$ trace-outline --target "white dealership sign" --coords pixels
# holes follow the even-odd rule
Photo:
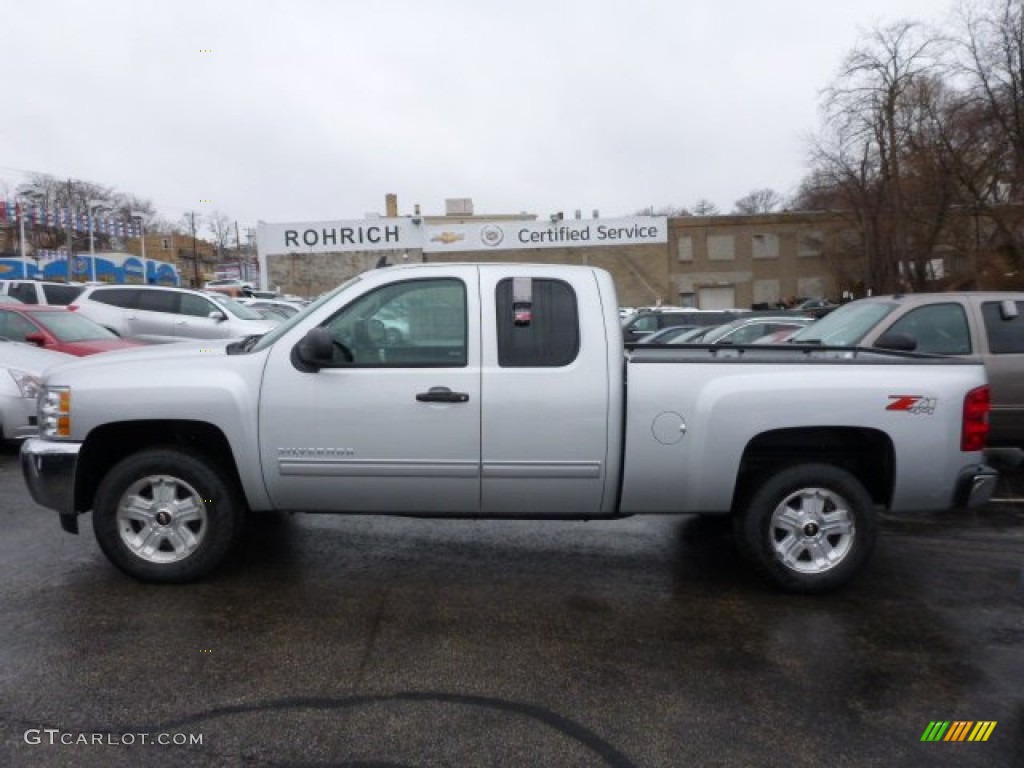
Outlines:
[[[334,253],[375,251],[420,250],[425,253],[452,253],[476,251],[507,251],[528,249],[663,244],[667,242],[667,217],[627,217],[611,219],[580,219],[548,221],[498,221],[474,223],[430,224],[416,223],[410,218],[391,218],[287,223],[258,223],[257,248],[260,266],[261,284],[268,274],[266,258],[270,255]]]
[[[667,243],[667,219],[663,217],[629,217],[612,219],[580,219],[548,221],[511,221],[430,225],[415,224],[408,218],[393,218],[287,223],[259,223],[258,228],[258,246],[261,254],[316,253],[416,249],[429,253],[471,251],[651,244]]]

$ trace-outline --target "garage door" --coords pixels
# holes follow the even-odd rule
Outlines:
[[[699,308],[705,310],[727,309],[735,307],[735,286],[719,286],[717,287],[708,287],[699,289]]]

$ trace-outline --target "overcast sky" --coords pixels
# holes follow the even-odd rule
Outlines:
[[[241,223],[359,218],[368,212],[383,212],[385,193],[396,192],[403,215],[419,202],[426,214],[443,213],[445,197],[472,197],[477,213],[600,211],[602,216],[628,215],[646,206],[688,205],[707,197],[726,213],[747,191],[767,186],[789,196],[806,172],[807,138],[819,128],[819,95],[864,30],[902,19],[941,23],[951,7],[943,0],[364,0],[45,0],[0,0],[5,70],[0,106],[0,195],[15,188],[26,170],[89,180],[149,198],[163,216],[178,220],[185,211],[223,212]]]

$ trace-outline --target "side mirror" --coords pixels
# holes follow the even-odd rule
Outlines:
[[[39,346],[45,346],[45,337],[42,333],[38,332],[30,332],[25,335],[25,341]]]
[[[883,334],[873,345],[877,348],[898,351],[914,351],[917,346],[917,342],[914,337],[904,333],[895,332]]]
[[[306,372],[317,372],[323,367],[333,364],[333,351],[335,343],[329,331],[322,327],[316,327],[307,332],[307,333],[292,350],[292,362],[300,370]],[[351,352],[346,356],[351,361]]]
[[[1002,320],[1007,321],[1017,318],[1019,314],[1016,302],[1013,300],[1004,300],[1000,302],[1000,316]]]
[[[226,316],[223,312],[216,310],[208,312],[208,318],[219,322],[226,320]]]

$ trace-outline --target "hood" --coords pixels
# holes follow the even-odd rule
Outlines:
[[[90,355],[82,357],[56,353],[65,364],[60,366],[61,370],[78,369],[96,369],[112,365],[120,366],[129,363],[133,365],[156,361],[179,361],[183,369],[189,367],[189,361],[206,361],[227,355],[226,347],[239,339],[188,340],[165,344],[146,344],[109,351],[102,354]]]
[[[38,375],[51,366],[76,359],[75,357],[61,352],[42,349],[34,345],[16,342],[2,341],[0,345],[0,367],[9,368],[15,368],[29,373]]]
[[[61,346],[73,355],[84,356],[98,353],[118,351],[148,346],[144,343],[127,339],[96,339],[71,342],[61,342]]]

